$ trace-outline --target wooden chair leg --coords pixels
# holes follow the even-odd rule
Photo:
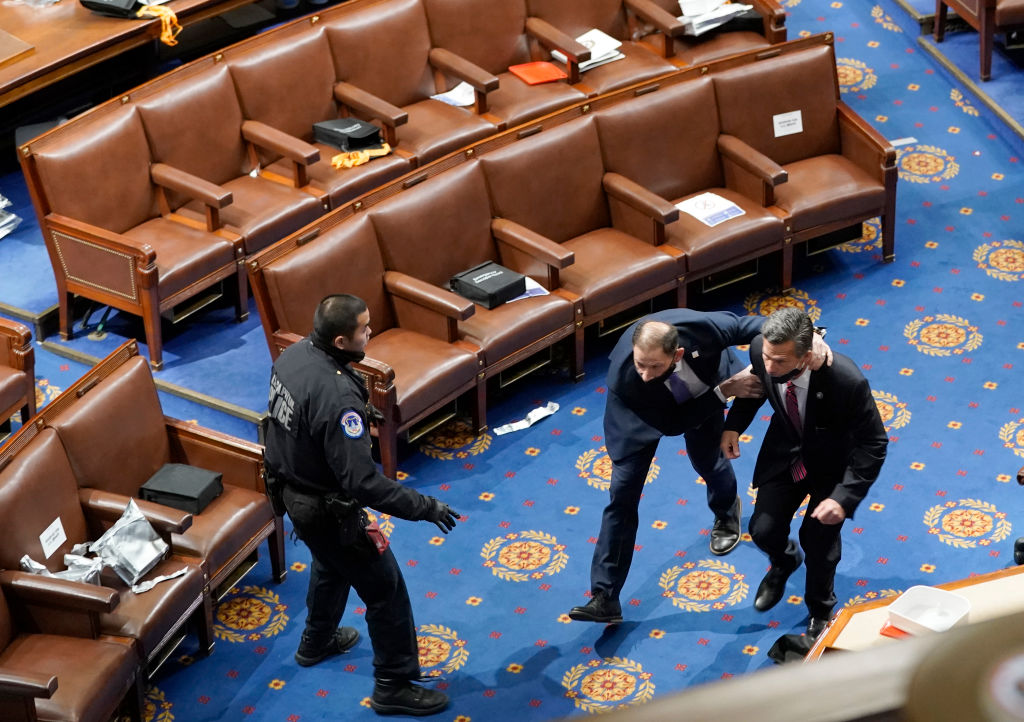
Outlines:
[[[781,289],[784,291],[792,287],[793,265],[793,246],[792,239],[786,239],[782,248]]]
[[[159,306],[154,294],[143,296],[142,315],[146,341],[149,348],[150,363],[154,371],[160,371],[163,365],[162,356],[162,332]]]
[[[59,330],[61,338],[66,341],[72,339],[72,327],[71,310],[74,294],[65,291],[59,293]]]
[[[194,614],[194,619],[201,653],[208,656],[214,648],[215,640],[213,629],[213,601],[210,593],[204,593],[203,597],[203,601],[200,607]]]
[[[287,573],[285,558],[284,541],[285,540],[283,516],[275,516],[275,529],[268,538],[268,544],[273,578],[277,583],[281,583],[285,580]]]
[[[688,301],[688,282],[686,276],[680,277],[676,292],[676,308],[685,308]]]
[[[583,377],[585,372],[584,367],[584,329],[582,321],[578,321],[573,336],[573,347],[571,353],[571,374],[574,382],[579,382]]]
[[[378,442],[379,446],[381,463],[384,475],[392,479],[396,479],[397,467],[397,432],[395,427],[391,422],[386,422],[378,426]]]
[[[933,36],[936,42],[942,42],[944,38],[948,9],[943,0],[936,0],[936,7],[934,24],[933,29]]]
[[[236,315],[236,321],[242,322],[248,319],[248,278],[245,265],[244,260],[238,263],[238,271],[236,275],[236,287],[237,291],[235,303]]]
[[[486,379],[480,377],[473,394],[473,406],[471,411],[471,415],[474,432],[478,436],[484,433],[488,429],[486,414]],[[480,376],[484,376],[481,372]]]
[[[991,77],[991,70],[994,39],[994,19],[990,25],[985,16],[983,19],[979,33],[980,57],[980,76],[982,81],[988,81]]]
[[[140,670],[137,674],[136,679],[131,688],[126,694],[124,704],[128,716],[131,722],[143,722],[144,718],[145,702],[145,677]]]

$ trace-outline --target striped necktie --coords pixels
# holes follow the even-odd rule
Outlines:
[[[797,431],[798,435],[802,436],[802,430],[803,426],[800,414],[798,401],[793,383],[789,381],[786,386],[786,408],[790,419]],[[801,457],[799,455],[791,467],[791,474],[794,482],[802,481],[807,475],[807,471]]]

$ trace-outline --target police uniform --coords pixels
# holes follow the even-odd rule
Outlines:
[[[375,678],[408,681],[420,675],[414,619],[404,579],[390,548],[379,549],[367,531],[364,506],[408,520],[423,520],[433,500],[382,475],[372,460],[368,418],[368,394],[361,376],[334,354],[320,348],[307,338],[287,348],[274,363],[271,382],[265,458],[269,470],[284,484],[283,499],[296,533],[309,547],[312,559],[307,601],[308,613],[304,638],[314,646],[328,644],[339,624],[351,587],[366,605],[365,616],[374,651]]]

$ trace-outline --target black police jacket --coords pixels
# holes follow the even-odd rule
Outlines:
[[[308,493],[341,492],[364,506],[408,520],[422,520],[431,506],[429,498],[382,475],[371,457],[371,440],[366,411],[369,396],[361,376],[347,364],[342,364],[304,338],[283,351],[273,366],[268,407],[270,419],[267,426],[265,459],[270,470],[286,484]]]

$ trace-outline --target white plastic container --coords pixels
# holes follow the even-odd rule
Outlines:
[[[970,609],[970,601],[963,596],[931,586],[915,585],[903,592],[888,608],[889,621],[893,626],[913,634],[945,631],[955,626],[966,622]]]

